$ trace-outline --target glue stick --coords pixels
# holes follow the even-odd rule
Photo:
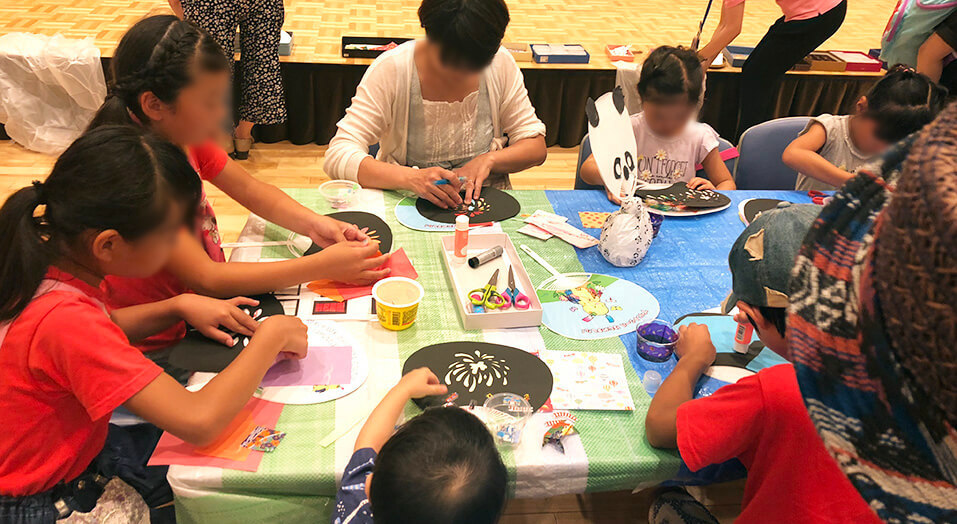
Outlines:
[[[735,334],[733,347],[735,351],[742,354],[747,354],[753,334],[753,326],[749,323],[739,323]]]
[[[454,249],[453,250],[454,261],[459,264],[465,263],[467,259],[467,252],[469,232],[469,217],[466,215],[457,215],[455,222]]]

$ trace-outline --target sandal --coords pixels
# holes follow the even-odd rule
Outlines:
[[[230,156],[236,160],[247,160],[249,157],[249,152],[253,142],[252,138],[234,138],[233,137],[234,150]]]

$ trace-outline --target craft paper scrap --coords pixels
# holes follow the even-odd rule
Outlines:
[[[524,217],[524,222],[530,223],[536,220],[546,220],[550,222],[558,223],[562,223],[567,222],[567,217],[544,211],[539,209],[535,211],[530,215]]]
[[[243,410],[230,424],[220,437],[214,442],[206,446],[196,448],[196,453],[209,456],[239,461],[245,460],[248,456],[249,450],[242,447],[241,443],[246,435],[257,425],[252,418],[252,412],[248,410]]]
[[[310,282],[307,287],[313,292],[339,302],[365,296],[371,295],[372,285],[357,286],[333,282],[327,279]],[[389,268],[391,270],[388,276],[393,277],[399,276],[417,280],[418,275],[403,248],[401,248],[393,252],[387,263],[377,269]]]
[[[606,212],[584,211],[580,211],[579,215],[583,228],[590,229],[601,229],[606,219],[612,213]]]
[[[302,359],[283,359],[274,364],[266,373],[261,383],[261,387],[292,386],[309,386],[329,384],[347,384],[351,381],[352,363],[352,346],[342,347],[309,347],[306,356]]]
[[[173,465],[204,466],[253,472],[257,470],[262,459],[263,453],[248,453],[244,460],[235,460],[199,454],[196,447],[166,432],[161,437],[152,455],[149,460],[148,465]],[[243,410],[251,412],[251,418],[254,423],[238,442],[240,445],[244,437],[257,425],[271,428],[275,427],[283,409],[282,404],[267,401],[253,397],[247,403]]]
[[[617,410],[634,411],[634,403],[629,390],[620,354],[583,352],[543,351],[544,360],[551,370],[554,378],[551,400],[554,409]]]
[[[242,447],[258,451],[269,452],[273,451],[285,436],[286,434],[282,432],[262,426],[256,426],[248,435],[242,443]]]
[[[543,240],[547,240],[553,237],[554,235],[532,224],[527,224],[517,230],[520,233],[537,238]]]
[[[545,219],[541,217],[536,217],[534,214],[527,218],[526,221],[556,236],[578,248],[583,249],[596,245],[600,242],[597,239],[578,229],[564,222],[556,222]]]

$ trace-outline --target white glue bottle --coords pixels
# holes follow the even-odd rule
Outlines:
[[[467,254],[469,230],[469,217],[466,215],[457,215],[455,222],[455,228],[453,252],[453,259],[456,264],[464,264],[467,259]]]
[[[739,323],[735,334],[733,347],[736,352],[743,354],[748,353],[749,348],[753,334],[753,326],[749,323]]]

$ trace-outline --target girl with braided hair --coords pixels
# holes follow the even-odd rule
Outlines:
[[[257,180],[226,155],[212,140],[226,111],[225,101],[230,84],[228,62],[219,45],[204,31],[172,15],[146,17],[132,26],[122,38],[112,58],[112,93],[91,123],[91,129],[107,123],[130,123],[147,128],[185,150],[197,174],[264,219],[308,237],[324,249],[318,253],[291,260],[263,263],[225,263],[213,209],[204,196],[200,205],[196,232],[185,231],[163,272],[148,278],[109,278],[111,307],[124,307],[166,299],[190,290],[210,296],[225,297],[264,293],[318,279],[360,284],[372,282],[388,275],[388,270],[375,270],[387,261],[387,255],[376,256],[379,247],[355,226],[331,219],[309,210],[272,185]],[[164,351],[185,336],[185,325],[181,323],[140,343],[140,347],[159,362],[165,362]]]

